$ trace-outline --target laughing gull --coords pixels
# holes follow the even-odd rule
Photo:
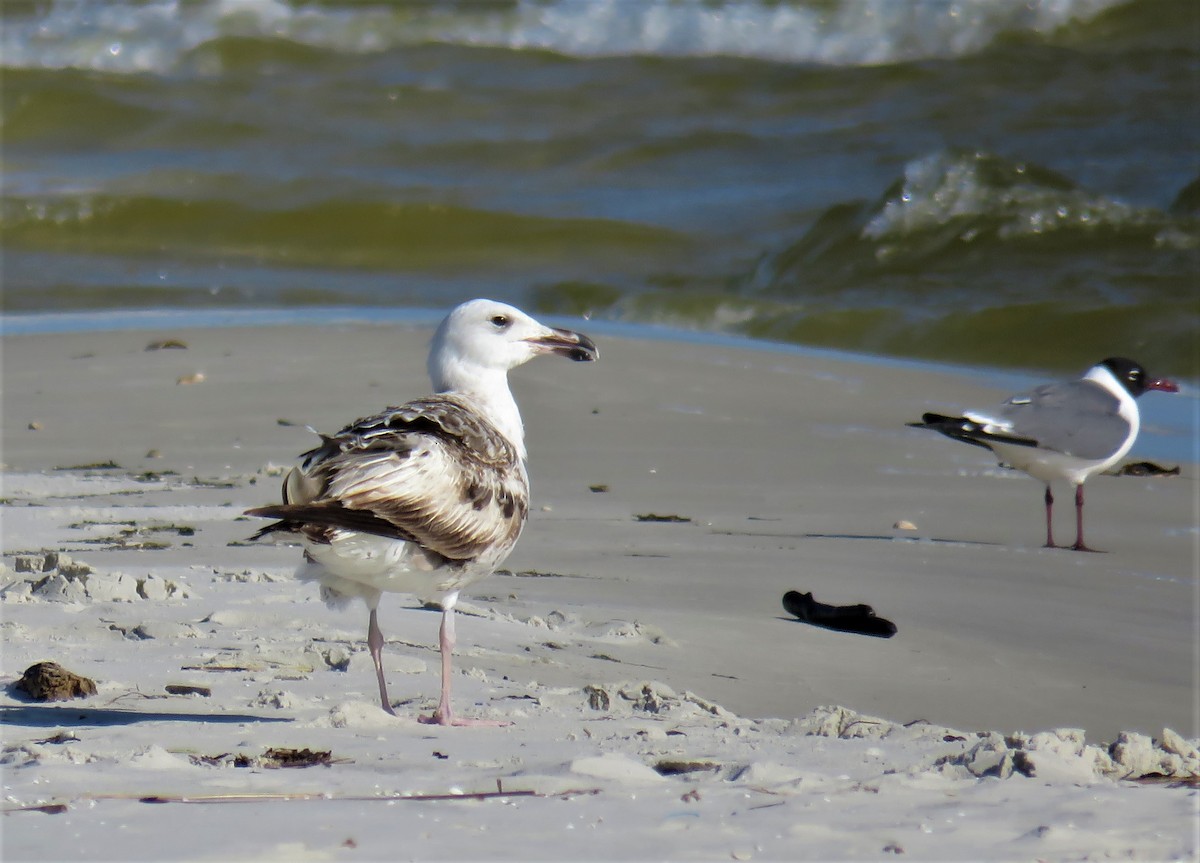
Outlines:
[[[425,601],[439,601],[443,611],[440,630],[441,694],[436,712],[420,721],[443,725],[497,724],[454,716],[450,701],[455,606],[461,589],[489,575],[512,552],[529,510],[529,490],[522,420],[507,382],[507,372],[540,354],[555,354],[576,361],[596,361],[598,349],[586,335],[545,326],[514,307],[480,298],[455,307],[436,329],[427,366],[436,394],[356,421],[305,454],[283,481],[283,504],[250,509],[246,514],[279,520],[256,533],[256,538],[275,533],[299,535],[305,555],[297,574],[301,579],[317,581],[327,602],[341,603],[359,596],[369,606],[368,647],[376,669],[382,708],[393,715],[382,666],[383,636],[377,623],[377,608],[383,592],[409,593]]]
[[[1151,379],[1137,362],[1123,358],[1108,358],[1093,367],[1079,380],[1041,385],[1028,394],[1014,395],[992,410],[972,410],[957,418],[926,412],[921,423],[909,423],[913,427],[933,429],[953,439],[990,449],[1001,461],[1045,483],[1046,547],[1056,548],[1053,538],[1051,481],[1066,480],[1075,486],[1077,532],[1073,550],[1090,551],[1083,539],[1083,482],[1113,466],[1129,452],[1139,432],[1140,416],[1135,399],[1148,390],[1178,392],[1177,384],[1165,379]]]

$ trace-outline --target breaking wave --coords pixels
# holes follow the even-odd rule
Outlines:
[[[340,53],[367,53],[430,43],[522,50],[543,50],[576,57],[633,56],[668,57],[728,56],[781,62],[860,66],[970,56],[1009,36],[1051,38],[1064,29],[1091,21],[1125,0],[1043,0],[1035,3],[928,0],[782,0],[729,0],[722,2],[663,0],[521,0],[512,3],[440,2],[414,4],[348,3],[301,4],[274,0],[158,0],[105,3],[59,0],[8,13],[0,43],[4,68],[84,69],[117,73],[166,73],[187,65],[198,48],[225,39],[273,40]]]

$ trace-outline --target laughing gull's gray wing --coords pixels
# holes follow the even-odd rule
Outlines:
[[[954,439],[991,449],[995,445],[1030,447],[1089,460],[1105,459],[1122,447],[1131,432],[1131,423],[1120,414],[1121,401],[1101,386],[1091,381],[1080,380],[1042,385],[1028,393],[1013,396],[993,410],[979,409],[964,412],[963,416],[953,417],[930,413],[923,414],[922,422],[910,425],[934,429]]]
[[[964,413],[966,418],[984,425],[979,440],[986,442],[989,437],[1030,442],[1035,447],[1086,459],[1104,459],[1122,447],[1130,433],[1131,423],[1119,413],[1121,403],[1118,398],[1098,384],[1088,379],[1041,385],[1030,393],[1010,397],[1000,408],[998,417],[993,417],[984,412],[972,411]]]

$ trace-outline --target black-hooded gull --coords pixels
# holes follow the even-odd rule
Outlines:
[[[932,429],[954,439],[990,449],[1003,462],[1045,483],[1046,547],[1054,549],[1051,482],[1064,479],[1075,486],[1076,526],[1075,550],[1090,551],[1083,539],[1083,484],[1087,479],[1112,467],[1131,450],[1140,429],[1140,416],[1136,399],[1148,390],[1178,392],[1177,385],[1166,379],[1151,379],[1139,364],[1126,358],[1107,358],[1093,367],[1079,380],[1045,384],[1026,394],[1014,395],[993,409],[968,411],[958,418],[926,413],[921,421],[910,426]]]
[[[305,454],[283,483],[283,504],[250,509],[246,514],[279,520],[259,531],[256,537],[282,532],[300,536],[305,554],[297,576],[321,583],[323,596],[334,602],[360,596],[369,607],[368,647],[376,668],[382,709],[392,714],[380,655],[385,641],[377,622],[377,608],[383,592],[407,592],[427,601],[439,600],[443,611],[440,631],[441,695],[436,712],[420,721],[446,725],[495,724],[456,717],[451,708],[451,658],[455,640],[454,609],[461,589],[489,575],[511,552],[521,532],[530,504],[522,421],[507,381],[507,372],[540,354],[555,354],[577,361],[593,361],[599,356],[595,344],[583,334],[545,326],[513,306],[479,298],[455,307],[435,331],[427,366],[436,394],[356,421]]]

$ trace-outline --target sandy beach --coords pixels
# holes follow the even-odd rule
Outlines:
[[[403,597],[384,598],[385,664],[399,719],[378,709],[362,607],[327,609],[312,586],[291,580],[298,548],[245,542],[258,526],[240,512],[278,499],[281,474],[321,431],[424,393],[428,329],[352,325],[19,335],[4,338],[2,665],[5,860],[757,859],[1193,860],[1197,852],[1197,465],[1185,462],[1176,477],[1098,477],[1087,484],[1088,541],[1104,555],[1044,549],[1040,485],[997,466],[987,453],[904,425],[925,411],[988,403],[1007,394],[963,373],[680,341],[597,337],[602,359],[592,367],[540,359],[511,375],[527,430],[534,501],[529,525],[504,571],[480,583],[461,603],[455,701],[463,713],[511,720],[500,729],[430,729],[413,718],[437,700],[437,616]],[[867,603],[899,629],[889,640],[836,632],[799,623],[780,606],[789,589],[831,604]],[[96,695],[66,704],[30,704],[12,686],[26,666],[49,659],[96,681]],[[282,767],[267,751],[310,749],[313,766]],[[1074,528],[1065,487],[1056,520],[1061,540]],[[167,694],[166,685],[202,686],[209,694]]]

